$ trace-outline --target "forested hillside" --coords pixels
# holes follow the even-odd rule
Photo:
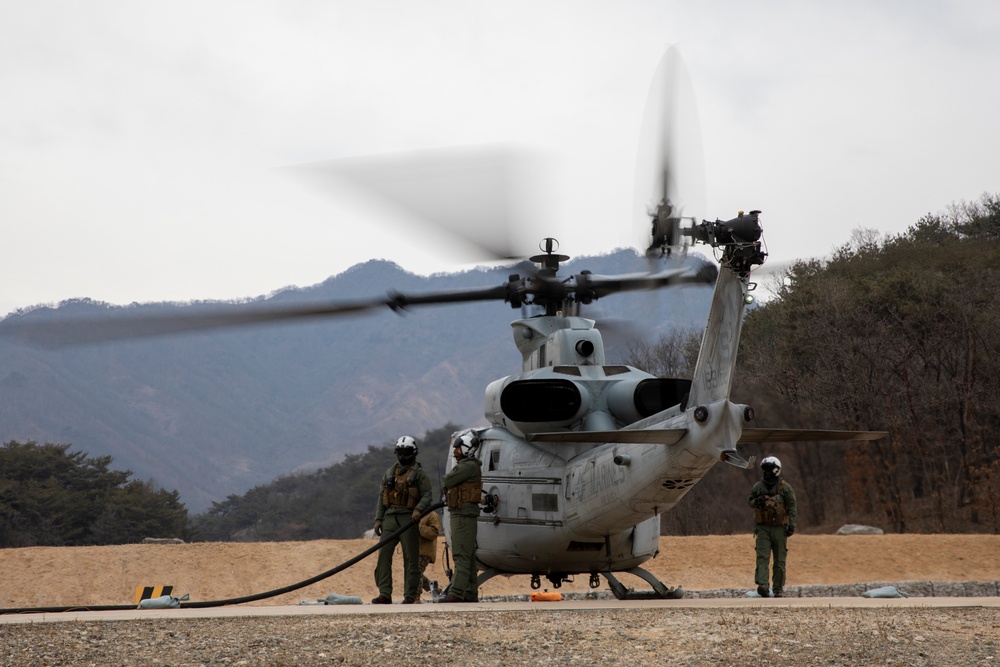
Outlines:
[[[899,236],[886,238],[862,229],[826,263],[806,262],[791,266],[775,300],[747,315],[741,345],[735,399],[755,406],[759,426],[817,428],[885,429],[890,438],[865,444],[803,444],[745,448],[750,454],[777,454],[783,462],[785,476],[798,493],[801,529],[832,529],[843,523],[868,523],[899,532],[1000,532],[1000,284],[1000,196],[985,194],[980,201],[952,207],[947,213],[926,216]],[[748,529],[746,497],[755,475],[718,465],[663,523],[668,530],[684,534]]]
[[[258,486],[242,495],[232,495],[223,501],[214,503],[208,511],[194,518],[194,533],[200,539],[211,541],[282,541],[316,539],[349,539],[361,537],[373,524],[376,502],[383,473],[396,462],[393,443],[370,447],[365,453],[347,455],[341,462],[314,472],[281,477],[268,484]],[[412,433],[418,443],[418,461],[431,478],[435,503],[439,498],[439,480],[444,474],[446,456],[450,454],[450,435],[459,428],[452,423],[424,434]]]
[[[0,548],[43,546],[80,546],[134,543],[148,537],[189,537],[188,511],[179,501],[177,492],[156,488],[148,482],[131,479],[131,471],[111,469],[111,457],[89,457],[86,452],[70,451],[68,445],[9,442],[0,447]]]

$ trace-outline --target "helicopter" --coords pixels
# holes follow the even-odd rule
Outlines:
[[[479,518],[477,552],[479,586],[495,576],[530,575],[532,588],[540,588],[543,576],[556,588],[584,574],[595,589],[603,576],[617,598],[634,596],[617,578],[624,572],[648,582],[657,598],[678,597],[682,591],[669,588],[641,566],[659,552],[660,515],[671,510],[719,461],[742,469],[754,465],[736,449],[742,444],[799,441],[874,440],[886,434],[879,431],[780,430],[753,428],[754,408],[729,400],[744,310],[754,299],[753,271],[766,262],[760,211],[739,212],[734,218],[710,221],[684,215],[673,155],[674,132],[669,126],[647,146],[655,154],[652,198],[647,202],[643,250],[652,263],[699,245],[711,250],[716,261],[636,274],[604,276],[585,271],[566,276],[559,269],[568,259],[554,237],[544,238],[536,254],[498,286],[424,294],[388,293],[385,297],[351,302],[283,305],[237,304],[187,314],[70,322],[61,331],[40,330],[30,322],[10,325],[2,334],[15,339],[73,344],[357,314],[388,308],[396,313],[415,307],[497,300],[523,312],[510,326],[522,362],[521,371],[488,384],[483,407],[487,426],[462,429],[452,439],[474,432],[480,444],[476,452],[482,467],[485,512]],[[623,292],[675,287],[683,285],[714,285],[710,309],[692,378],[661,378],[631,366],[609,363],[598,323],[580,314],[594,301]],[[678,55],[671,48],[659,65],[654,81],[674,76]],[[662,85],[652,92],[646,116],[662,113]],[[450,544],[449,522],[445,520],[446,543]]]
[[[746,426],[754,420],[754,408],[729,400],[744,307],[753,302],[750,272],[765,261],[757,209],[728,220],[704,221],[683,229],[675,218],[670,238],[686,237],[719,251],[719,267],[705,264],[698,270],[635,278],[599,277],[584,273],[557,282],[558,264],[569,258],[555,253],[553,239],[545,240],[545,253],[530,258],[541,267],[529,290],[519,276],[511,276],[509,303],[529,298],[547,309],[544,315],[512,322],[514,341],[522,355],[522,372],[493,382],[486,388],[485,415],[490,427],[457,431],[455,439],[472,432],[478,440],[485,499],[477,539],[477,558],[483,569],[478,578],[480,586],[496,575],[530,574],[532,588],[539,588],[544,575],[556,589],[579,574],[589,574],[591,588],[597,588],[603,575],[618,599],[632,595],[614,574],[625,571],[650,583],[657,598],[681,596],[680,590],[668,588],[640,565],[659,553],[660,515],[670,510],[719,461],[744,469],[754,464],[738,455],[738,444],[803,441],[872,440],[886,435],[878,431],[760,429]],[[606,363],[601,335],[593,320],[570,314],[574,306],[606,294],[656,283],[671,285],[715,282],[709,317],[692,379],[660,378],[633,367]],[[653,215],[652,228],[663,224]]]

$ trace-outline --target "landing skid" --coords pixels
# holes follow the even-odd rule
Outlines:
[[[500,572],[494,568],[489,568],[478,573],[477,579],[477,586],[480,587],[487,581],[500,574]]]
[[[682,587],[668,588],[651,573],[640,567],[636,567],[625,571],[644,580],[652,586],[653,591],[636,591],[632,589],[627,589],[611,572],[603,572],[599,573],[608,581],[611,590],[616,599],[623,600],[658,599],[681,599],[684,594]],[[479,572],[477,579],[477,583],[480,587],[488,580],[502,573],[494,568],[490,568]],[[597,581],[592,574],[591,585],[592,589],[597,587]],[[535,583],[539,575],[533,575],[532,588],[539,588]]]
[[[610,572],[600,572],[608,582],[612,592],[616,599],[623,600],[654,599],[681,599],[684,594],[682,587],[668,588],[651,573],[640,567],[636,567],[625,571],[644,580],[652,586],[653,591],[636,591],[632,589],[628,589]]]

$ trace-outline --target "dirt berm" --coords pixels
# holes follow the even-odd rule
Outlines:
[[[272,543],[224,543],[146,544],[100,547],[43,547],[0,550],[0,568],[4,577],[0,589],[0,608],[132,604],[136,586],[172,585],[175,595],[189,594],[193,602],[226,599],[282,588],[334,568],[373,545],[371,541],[359,539]],[[1000,535],[796,535],[789,539],[788,586],[798,587],[905,582],[940,582],[930,589],[949,594],[942,582],[992,582],[994,591],[1000,576]],[[644,566],[670,586],[680,585],[691,594],[720,589],[748,590],[753,587],[754,547],[752,535],[661,538],[659,555]],[[329,593],[359,596],[366,602],[376,594],[372,573],[375,559],[374,554],[347,570],[300,590],[255,603],[260,605],[291,604],[325,597]],[[531,593],[527,575],[508,578],[498,577],[486,583],[481,592],[482,596]],[[563,586],[561,592],[587,592],[587,575]],[[444,559],[441,555],[427,573],[444,584]],[[648,584],[630,575],[619,577],[625,586],[648,590]],[[396,557],[397,598],[401,597],[401,557]],[[543,588],[552,588],[543,578]]]

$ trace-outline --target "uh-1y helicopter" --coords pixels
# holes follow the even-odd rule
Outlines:
[[[703,221],[682,229],[680,219],[665,220],[661,215],[669,206],[664,198],[653,217],[653,232],[667,221],[672,228],[662,239],[684,237],[716,249],[719,265],[630,278],[595,276],[584,272],[560,281],[556,276],[559,263],[569,258],[555,253],[551,238],[546,240],[545,253],[530,258],[542,267],[529,281],[511,275],[506,300],[514,306],[527,299],[545,308],[544,315],[512,322],[514,338],[523,358],[522,372],[493,382],[486,390],[485,415],[490,427],[459,431],[456,438],[472,431],[478,439],[487,512],[480,518],[476,555],[482,567],[479,585],[496,575],[528,574],[538,589],[543,575],[557,588],[577,574],[590,574],[590,586],[596,588],[603,575],[619,599],[630,595],[614,573],[628,572],[650,583],[656,596],[675,597],[682,593],[668,588],[640,565],[658,553],[661,514],[671,509],[719,460],[744,469],[753,464],[738,455],[737,445],[750,443],[877,439],[883,432],[757,429],[746,426],[754,419],[753,407],[729,401],[744,307],[753,301],[750,271],[764,262],[758,210],[724,221]],[[617,291],[715,281],[715,288],[693,379],[659,378],[633,367],[606,363],[601,335],[594,321],[572,314],[578,305]],[[662,250],[655,238],[650,251]]]
[[[663,132],[651,147],[656,154],[653,194],[643,244],[649,257],[664,255],[697,243],[711,248],[718,262],[639,274],[603,276],[584,271],[567,277],[559,274],[560,265],[567,260],[552,237],[542,241],[541,253],[529,258],[537,267],[493,287],[410,296],[392,292],[384,298],[347,303],[280,306],[253,304],[230,304],[185,315],[125,317],[107,321],[71,322],[54,331],[48,324],[9,323],[0,334],[40,345],[71,344],[359,313],[387,307],[396,311],[416,306],[493,300],[507,302],[512,308],[534,307],[540,314],[512,322],[514,342],[522,356],[521,372],[490,383],[485,392],[486,427],[460,430],[453,438],[473,431],[480,443],[476,453],[482,465],[486,512],[479,519],[477,554],[480,585],[496,575],[529,575],[534,589],[544,576],[557,588],[577,575],[589,575],[592,588],[605,576],[617,598],[630,596],[616,575],[624,571],[646,580],[660,598],[680,595],[640,566],[658,552],[661,514],[670,510],[719,461],[743,468],[753,464],[739,455],[737,446],[749,443],[877,439],[883,432],[753,429],[753,408],[729,401],[744,308],[753,301],[751,271],[765,262],[759,213],[756,209],[724,221],[681,217],[675,169],[670,156],[671,132]],[[659,378],[634,367],[608,363],[596,321],[580,316],[580,306],[619,292],[714,282],[714,294],[692,379]],[[656,72],[658,77],[675,75],[677,55],[670,49]],[[648,109],[663,110],[652,92]]]

